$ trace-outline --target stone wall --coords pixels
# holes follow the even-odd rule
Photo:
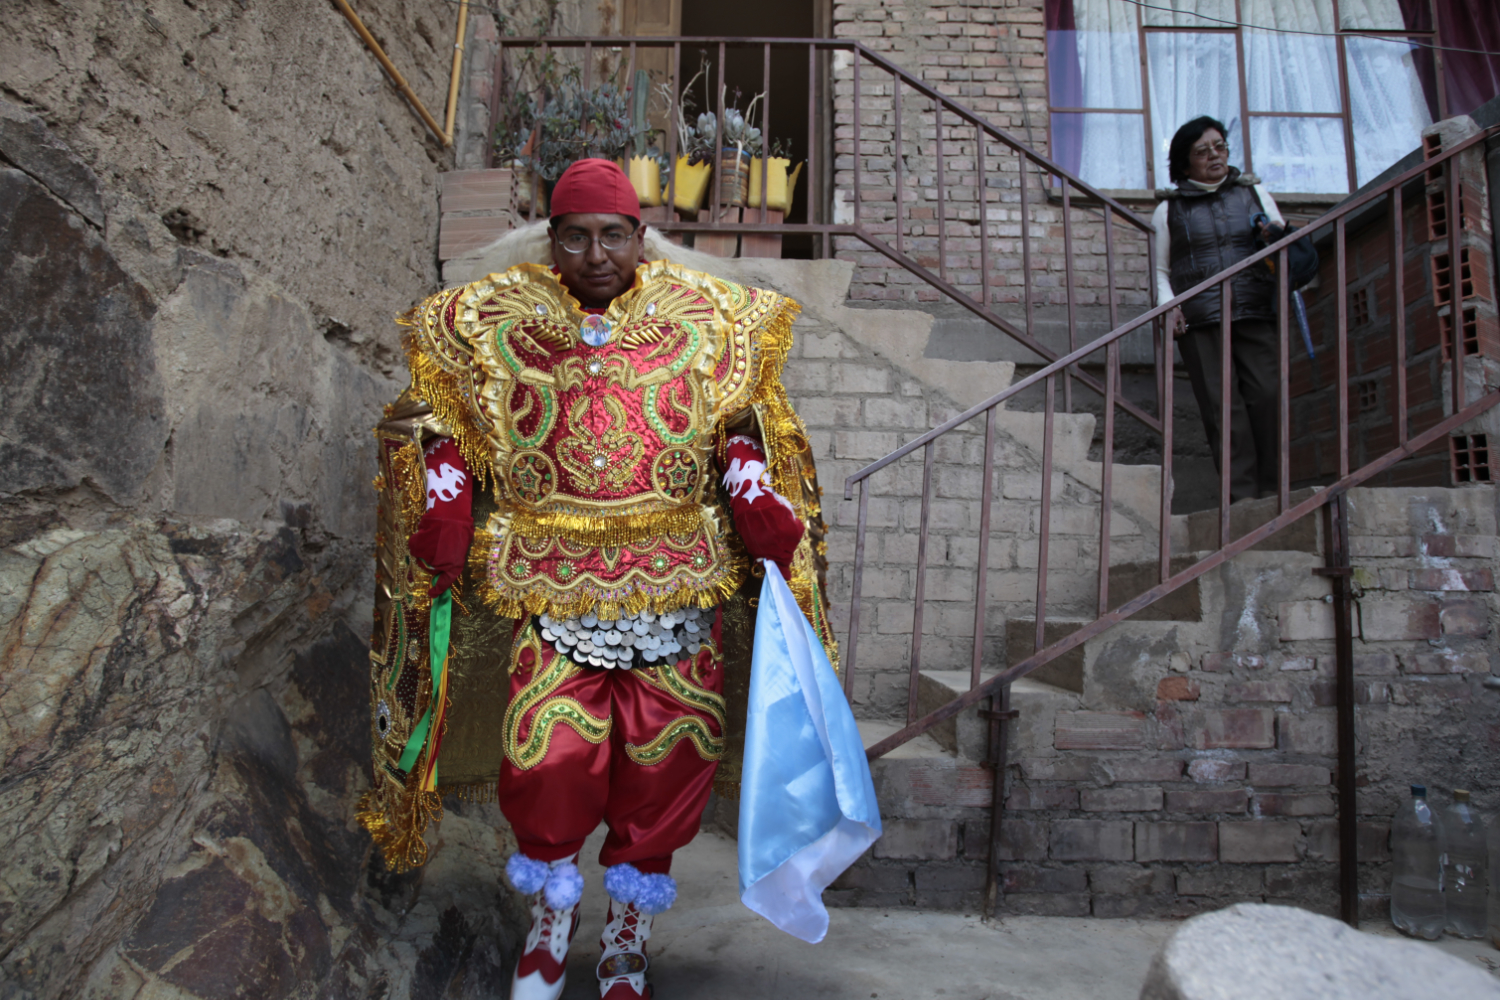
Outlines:
[[[514,902],[496,876],[510,836],[492,807],[462,809],[436,835],[451,846],[426,870],[394,878],[369,865],[369,842],[351,818],[368,766],[365,639],[369,621],[374,463],[369,429],[400,386],[396,314],[435,288],[436,173],[451,164],[331,3],[138,4],[101,3],[5,3],[0,49],[0,364],[6,401],[0,431],[0,829],[11,848],[0,870],[0,995],[11,997],[452,996],[487,996],[516,943]],[[359,9],[433,114],[442,115],[455,28],[453,7],[372,0]]]

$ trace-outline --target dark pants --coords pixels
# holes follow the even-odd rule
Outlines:
[[[1278,390],[1279,344],[1275,322],[1266,320],[1242,320],[1231,323],[1230,422],[1230,501],[1274,494],[1278,485]],[[1218,324],[1193,328],[1177,340],[1204,423],[1216,468],[1222,473],[1220,417],[1221,413],[1221,330]]]

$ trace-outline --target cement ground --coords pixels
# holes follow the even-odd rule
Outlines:
[[[657,918],[651,948],[656,1000],[1007,1000],[1136,1000],[1152,957],[1180,923],[1161,920],[1017,917],[985,922],[970,914],[893,909],[832,909],[829,936],[820,945],[808,945],[780,931],[744,907],[738,899],[735,840],[706,828],[673,863],[681,891],[675,908]],[[606,905],[597,855],[605,833],[602,828],[589,841],[579,862],[586,881],[580,930],[569,960],[568,985],[562,1000],[597,1000],[594,970]],[[1487,943],[1446,938],[1433,945],[1496,973],[1500,954]],[[1385,925],[1365,928],[1376,934],[1397,934]]]

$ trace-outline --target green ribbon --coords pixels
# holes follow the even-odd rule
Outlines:
[[[452,608],[451,590],[446,590],[432,601],[429,618],[429,648],[431,679],[431,694],[428,708],[414,727],[398,763],[398,767],[404,772],[410,773],[426,740],[433,713],[435,701],[441,689],[441,681],[450,643]],[[434,765],[434,777],[437,772]]]

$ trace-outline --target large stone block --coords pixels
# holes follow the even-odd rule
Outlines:
[[[1296,908],[1246,903],[1195,917],[1182,925],[1154,958],[1140,995],[1141,1000],[1248,1000],[1272,996],[1292,1000],[1369,1000],[1373,998],[1440,997],[1498,997],[1500,988],[1486,971],[1423,943],[1361,933],[1343,923]]]

